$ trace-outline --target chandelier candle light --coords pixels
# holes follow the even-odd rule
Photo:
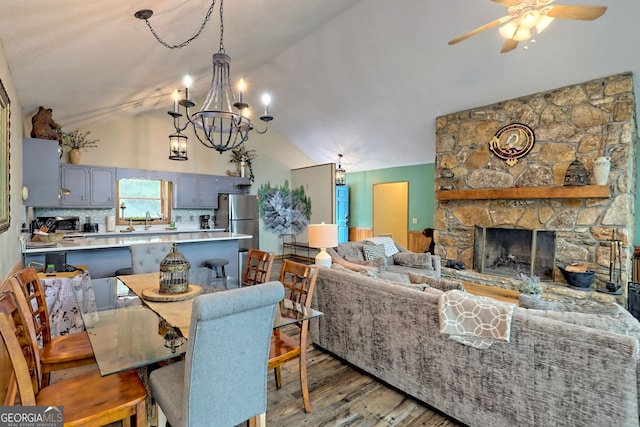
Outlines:
[[[330,268],[332,263],[331,256],[326,252],[326,248],[329,248],[338,246],[338,229],[336,224],[325,224],[324,222],[320,224],[310,224],[308,227],[309,246],[313,248],[319,248],[320,250],[315,258],[315,265]]]
[[[274,118],[269,113],[270,96],[265,94],[262,98],[265,108],[264,113],[259,119],[266,123],[265,129],[261,131],[256,129],[248,116],[249,104],[244,101],[246,85],[241,78],[238,87],[238,99],[237,102],[230,81],[230,56],[225,53],[223,42],[224,27],[223,20],[223,0],[220,0],[220,35],[218,52],[213,54],[213,74],[209,91],[200,110],[193,113],[189,110],[197,104],[189,98],[189,90],[193,80],[187,75],[183,81],[185,87],[183,99],[178,99],[179,95],[174,91],[173,109],[167,113],[173,117],[173,122],[176,133],[170,135],[170,160],[187,160],[187,137],[181,133],[191,124],[196,136],[201,143],[208,148],[212,148],[220,153],[237,148],[249,139],[249,132],[253,130],[260,134],[264,134],[268,129],[268,123]],[[135,13],[135,17],[145,21],[152,33],[161,44],[171,49],[184,47],[200,35],[208,20],[215,4],[214,0],[211,5],[203,22],[198,32],[188,40],[178,45],[169,45],[158,37],[148,20],[154,13],[150,10],[142,10]],[[180,118],[184,115],[187,122],[181,127]],[[179,111],[179,106],[184,108],[184,114]]]

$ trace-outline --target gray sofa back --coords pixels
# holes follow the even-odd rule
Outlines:
[[[432,289],[427,292],[336,269],[320,268],[313,305],[325,314],[312,324],[313,343],[354,365],[462,422],[474,426],[638,426],[638,360],[640,348],[637,337],[569,323],[532,314],[525,309],[516,308],[512,321],[511,339],[509,343],[495,343],[488,349],[482,350],[460,344],[439,333],[438,294]]]

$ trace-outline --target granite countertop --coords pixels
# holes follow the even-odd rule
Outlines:
[[[252,235],[224,232],[199,231],[172,233],[158,233],[154,230],[150,230],[145,232],[139,233],[130,232],[122,233],[117,232],[109,233],[109,237],[104,237],[98,233],[94,233],[95,237],[90,237],[90,233],[85,233],[85,237],[77,238],[66,238],[54,245],[35,242],[27,242],[23,254],[36,253],[53,252],[63,250],[67,251],[109,248],[125,246],[126,247],[132,244],[164,242],[186,243],[193,242],[250,239]]]

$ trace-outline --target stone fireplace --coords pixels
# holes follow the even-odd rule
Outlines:
[[[507,277],[518,278],[521,274],[538,277],[542,281],[552,281],[555,262],[555,252],[556,230],[527,230],[508,228],[489,228],[476,226],[474,234],[473,267],[478,272]]]
[[[444,259],[462,261],[467,269],[473,268],[476,242],[476,227],[547,231],[555,231],[555,260],[551,261],[551,281],[562,285],[565,281],[556,265],[575,262],[583,263],[597,274],[591,291],[606,290],[605,284],[609,280],[610,248],[612,240],[620,241],[622,262],[620,278],[626,299],[626,285],[630,276],[633,247],[637,137],[634,88],[631,72],[612,76],[438,117],[436,121],[436,203],[434,223],[435,252]],[[529,153],[510,164],[490,151],[489,143],[500,128],[513,123],[525,124],[533,130],[536,142]],[[564,186],[566,170],[577,159],[590,175],[590,185],[572,187]],[[596,157],[611,157],[611,169],[607,185],[596,185],[593,176],[593,163]],[[446,175],[450,190],[438,189],[439,179]]]

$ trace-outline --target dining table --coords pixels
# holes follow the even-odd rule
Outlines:
[[[184,298],[177,297],[166,301],[157,301],[157,298],[148,299],[149,290],[156,292],[159,285],[159,272],[152,273],[117,276],[118,287],[126,286],[132,294],[140,299],[140,304],[130,304],[106,310],[95,310],[91,304],[83,304],[84,299],[92,294],[89,282],[76,282],[73,288],[90,341],[95,355],[98,368],[102,376],[131,369],[144,367],[171,359],[181,357],[186,351],[193,303],[198,296],[207,293],[228,291],[224,286],[198,284],[189,286],[192,295]],[[285,298],[279,304],[273,325],[274,329],[320,316],[322,312],[301,305]]]

